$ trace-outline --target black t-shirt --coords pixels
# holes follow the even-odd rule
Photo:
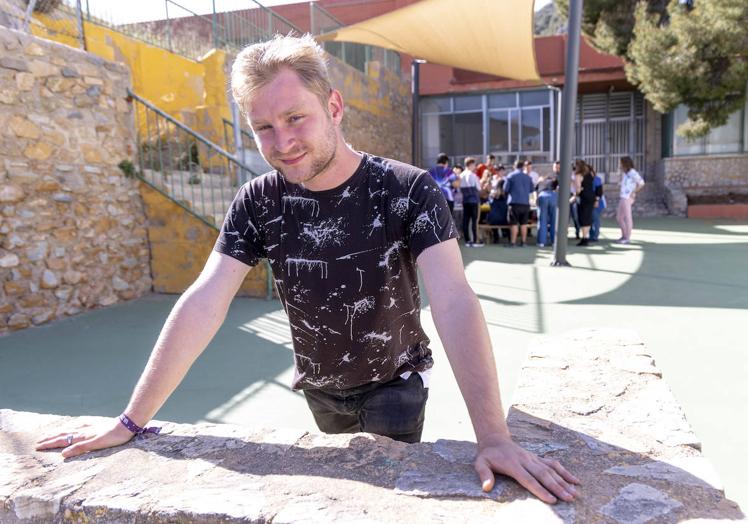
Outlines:
[[[441,190],[428,173],[406,164],[365,154],[356,172],[338,188],[322,191],[309,191],[300,185],[289,183],[276,171],[255,178],[241,187],[228,212],[214,249],[253,267],[264,257],[270,262],[278,294],[290,321],[295,357],[296,372],[292,385],[296,389],[345,389],[377,381],[387,381],[406,371],[423,371],[433,365],[428,339],[420,324],[420,299],[415,260],[427,247],[457,237],[450,212]]]

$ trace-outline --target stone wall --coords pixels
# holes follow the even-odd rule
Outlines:
[[[119,301],[137,297],[150,290],[149,255],[143,210],[136,181],[125,177],[116,164],[132,156],[131,109],[125,98],[130,79],[128,69],[69,47],[0,27],[0,215],[0,333],[42,323],[87,309],[114,304]]]
[[[633,332],[591,330],[545,339],[529,353],[507,421],[517,443],[543,457],[560,461],[582,481],[576,501],[546,506],[513,481],[500,475],[492,492],[483,493],[472,464],[476,451],[475,443],[449,440],[407,444],[368,434],[327,435],[301,430],[263,430],[224,425],[165,423],[160,436],[137,439],[123,446],[64,461],[58,451],[36,452],[33,444],[42,435],[65,433],[85,422],[97,423],[100,417],[73,418],[0,410],[0,522],[232,522],[280,523],[323,522],[392,523],[560,522],[569,523],[659,523],[733,521],[743,517],[738,505],[727,499],[716,475],[647,350]]]
[[[690,156],[665,158],[659,161],[657,167],[657,176],[661,179],[665,201],[671,214],[686,216],[689,196],[726,195],[730,193],[748,194],[748,154],[737,155]]]
[[[343,122],[343,129],[346,140],[354,149],[405,162],[411,164],[411,103],[409,82],[394,74],[376,62],[369,62],[365,74],[333,57],[329,57],[329,69],[333,87],[341,91],[346,107]]]

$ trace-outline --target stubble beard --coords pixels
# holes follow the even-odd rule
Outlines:
[[[295,184],[303,185],[309,182],[326,171],[334,161],[336,157],[337,147],[337,137],[334,126],[330,125],[325,132],[325,140],[322,142],[324,149],[322,149],[318,155],[313,158],[307,174],[302,175],[296,180],[289,180],[281,165],[271,165],[287,180]]]

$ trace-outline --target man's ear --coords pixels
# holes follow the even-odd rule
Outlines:
[[[342,95],[337,89],[333,89],[330,94],[328,101],[328,111],[333,121],[337,124],[341,123],[344,111],[344,104],[343,100]]]

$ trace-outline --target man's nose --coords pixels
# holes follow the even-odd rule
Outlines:
[[[297,141],[295,135],[292,130],[288,129],[279,128],[275,130],[275,148],[278,153],[283,154],[292,151],[296,147]]]

